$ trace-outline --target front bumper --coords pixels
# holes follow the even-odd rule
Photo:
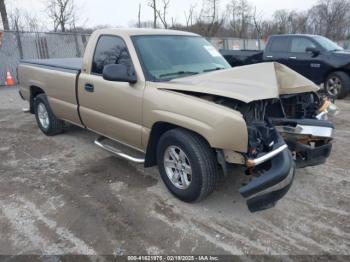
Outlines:
[[[313,119],[270,119],[276,131],[275,144],[270,152],[258,155],[256,159],[246,159],[246,166],[254,171],[260,171],[264,174],[255,179],[250,183],[240,189],[241,195],[246,198],[248,207],[251,212],[255,212],[268,209],[274,207],[278,201],[286,195],[292,185],[295,175],[296,168],[319,165],[325,163],[331,152],[334,127],[330,122]]]
[[[288,145],[289,149],[295,154],[297,168],[301,168],[320,165],[325,163],[331,154],[334,128],[334,125],[326,121],[318,120],[295,120],[291,119],[287,125],[283,126],[280,125],[276,127],[277,131],[281,134]],[[283,122],[285,120],[275,120],[278,124]]]
[[[279,200],[284,197],[289,190],[292,185],[294,179],[295,173],[295,164],[291,153],[286,146],[282,148],[285,148],[271,159],[271,165],[270,169],[261,176],[255,179],[250,183],[240,189],[240,193],[243,197],[247,199],[247,203],[248,207],[251,212],[256,212],[268,209],[274,207]],[[276,152],[282,145],[278,145],[272,152]]]

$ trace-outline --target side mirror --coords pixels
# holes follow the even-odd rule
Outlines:
[[[130,72],[129,71],[127,66],[123,64],[112,64],[104,66],[103,73],[103,78],[108,81],[125,82],[134,83],[138,82],[135,74]]]
[[[306,52],[311,53],[312,53],[314,57],[318,56],[320,54],[320,50],[318,48],[314,47],[307,47],[306,50]]]

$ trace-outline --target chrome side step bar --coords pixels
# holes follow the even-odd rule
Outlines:
[[[145,160],[144,158],[132,156],[123,152],[122,150],[115,147],[102,142],[109,139],[108,138],[101,136],[96,139],[94,143],[101,148],[117,156],[125,159],[132,162],[139,164],[144,164]],[[126,146],[124,145],[120,145],[120,147],[122,147],[126,148]]]

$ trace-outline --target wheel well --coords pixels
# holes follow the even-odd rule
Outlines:
[[[323,83],[326,84],[326,82],[329,76],[334,73],[338,72],[342,72],[348,74],[350,77],[350,71],[344,70],[346,69],[339,68],[337,69],[333,69],[329,71],[325,74],[325,76],[323,80]]]
[[[153,125],[149,139],[146,153],[145,162],[144,166],[147,168],[148,167],[152,167],[156,165],[157,165],[157,148],[158,142],[161,136],[166,132],[172,129],[178,128],[179,126],[164,122],[158,122]]]
[[[151,167],[157,165],[157,148],[158,142],[162,135],[166,132],[173,129],[180,128],[193,132],[193,131],[170,123],[164,122],[158,122],[153,125],[148,143],[148,144],[146,152],[145,163],[144,165],[146,168]],[[201,137],[206,141],[207,141],[203,136],[197,133],[195,133]]]
[[[35,86],[31,86],[30,89],[30,102],[29,100],[30,106],[30,112],[33,113],[34,113],[34,101],[35,97],[39,95],[39,94],[46,93],[39,87]]]

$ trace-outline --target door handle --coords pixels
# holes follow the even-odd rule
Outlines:
[[[94,86],[91,84],[85,84],[85,90],[88,92],[92,92],[90,93],[94,92]]]
[[[269,55],[270,56],[265,56],[268,58],[275,58],[273,56]]]
[[[289,59],[294,59],[294,60],[298,58],[296,57],[289,57]]]

